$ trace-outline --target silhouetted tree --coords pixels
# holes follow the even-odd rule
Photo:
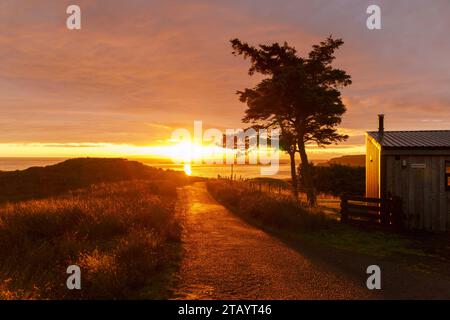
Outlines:
[[[296,170],[296,164],[295,157],[297,150],[297,145],[296,134],[285,115],[281,114],[273,114],[274,107],[281,109],[282,105],[277,103],[278,95],[278,89],[270,79],[263,81],[251,90],[247,89],[243,92],[238,91],[241,101],[246,103],[250,107],[245,111],[245,115],[242,120],[246,123],[252,123],[254,129],[268,129],[276,127],[280,129],[279,145],[281,150],[285,151],[290,156],[290,164],[293,196],[298,197],[298,180]]]
[[[290,129],[289,126],[283,126],[282,121],[278,124],[281,129],[281,133],[279,141],[279,145],[280,149],[284,151],[289,155],[290,159],[290,169],[292,185],[293,194],[296,199],[298,198],[298,179],[296,169],[296,162],[295,157],[297,150],[298,152],[296,140],[297,141],[295,132]]]
[[[285,132],[283,149],[287,151],[295,164],[295,153],[299,152],[302,166],[302,180],[307,194],[309,205],[316,206],[316,199],[306,149],[306,144],[315,143],[319,146],[323,146],[345,140],[348,136],[337,133],[336,126],[341,123],[341,119],[346,110],[345,106],[342,101],[339,89],[352,83],[350,77],[345,71],[333,68],[331,64],[335,58],[334,53],[344,42],[340,39],[329,37],[324,41],[313,47],[307,58],[299,57],[295,48],[291,47],[286,43],[282,45],[275,43],[271,45],[259,45],[258,49],[236,39],[230,41],[235,55],[241,55],[250,59],[251,65],[248,72],[250,76],[257,72],[268,77],[262,80],[256,87],[237,92],[241,101],[247,104],[246,114],[242,121],[250,122],[267,127],[274,126],[280,126],[282,137]],[[295,173],[294,169],[293,182]]]

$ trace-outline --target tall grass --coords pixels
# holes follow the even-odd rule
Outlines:
[[[292,231],[298,231],[303,230],[314,231],[327,228],[329,224],[329,220],[319,211],[314,211],[307,208],[289,196],[271,194],[252,189],[246,183],[235,181],[232,182],[223,180],[210,180],[207,185],[210,192],[217,200],[237,213],[266,227]]]
[[[176,250],[180,241],[180,226],[174,210],[176,195],[176,181],[131,181],[117,183],[101,184],[70,192],[59,197],[5,204],[0,206],[0,299],[42,299],[92,298],[96,299],[125,298],[164,298],[165,288],[158,285],[159,279],[167,273],[176,255]],[[73,264],[80,265],[82,289],[70,291],[66,287],[66,268]]]

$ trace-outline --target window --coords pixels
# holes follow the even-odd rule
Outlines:
[[[446,190],[450,191],[450,161],[446,161],[445,164],[445,178]]]

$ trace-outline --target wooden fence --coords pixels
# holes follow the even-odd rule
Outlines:
[[[381,198],[368,198],[356,196],[344,195],[341,198],[341,221],[345,223],[352,222],[352,221],[361,222],[369,224],[374,224],[386,227],[391,227],[397,229],[402,229],[403,223],[402,202],[400,197]]]

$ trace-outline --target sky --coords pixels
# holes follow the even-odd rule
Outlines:
[[[325,149],[309,147],[314,158],[327,158],[347,154],[364,153],[364,132],[377,128],[377,114],[384,113],[386,130],[450,129],[450,18],[450,2],[446,0],[404,0],[376,1],[354,0],[283,0],[279,1],[257,0],[198,1],[100,0],[1,0],[0,6],[0,156],[143,155],[158,155],[176,128],[192,129],[194,120],[202,120],[205,128],[243,128],[241,121],[246,106],[237,100],[236,90],[254,86],[262,78],[246,74],[250,63],[231,54],[230,39],[237,38],[254,45],[286,41],[297,48],[300,55],[306,55],[313,45],[331,35],[342,38],[346,42],[337,54],[335,65],[352,75],[353,84],[342,92],[347,109],[339,130],[350,135],[349,141]],[[80,5],[82,30],[67,30],[66,25],[66,8],[73,4]],[[366,27],[367,7],[375,3],[381,7],[382,30],[370,30]]]

